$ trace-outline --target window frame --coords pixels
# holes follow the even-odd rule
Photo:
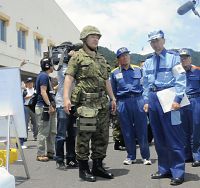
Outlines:
[[[17,22],[16,24],[17,28],[17,44],[18,48],[25,50],[26,50],[27,43],[26,45],[26,42],[28,41],[26,41],[29,29],[28,27],[21,23]]]
[[[37,38],[35,38],[34,41],[34,46],[35,54],[39,56],[41,56],[42,52],[42,48],[41,50],[42,43],[41,39]]]
[[[7,40],[6,33],[6,22],[4,20],[0,19],[0,40],[4,42],[8,41]]]
[[[17,30],[17,34],[18,48],[20,48],[26,50],[26,36],[25,31],[21,30],[19,30],[18,32]]]
[[[5,42],[7,42],[7,28],[9,24],[10,18],[9,16],[1,12],[0,13],[0,22],[1,20],[0,26],[1,24],[0,29],[0,41]]]
[[[43,36],[40,34],[36,32],[33,32],[34,40],[34,46],[35,54],[38,56],[42,56],[42,50]]]

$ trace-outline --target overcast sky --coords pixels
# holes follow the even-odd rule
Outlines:
[[[80,31],[81,31],[84,26],[89,25],[93,25],[98,27],[102,34],[102,37],[99,44],[108,48],[114,51],[123,46],[128,47],[131,52],[134,53],[146,54],[152,51],[148,42],[147,43],[148,37],[147,36],[150,31],[160,29],[164,31],[166,40],[166,48],[180,48],[184,47],[191,48],[197,51],[200,51],[200,18],[194,15],[192,11],[189,12],[181,16],[177,14],[177,9],[189,0],[55,0]],[[200,3],[195,9],[200,12]]]

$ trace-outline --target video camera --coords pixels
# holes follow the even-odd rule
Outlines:
[[[80,43],[74,44],[70,42],[65,42],[58,46],[49,47],[48,50],[48,52],[44,52],[43,55],[46,58],[50,58],[52,63],[54,67],[54,70],[60,70],[61,67],[63,63],[68,63],[71,57],[68,53],[72,50],[77,51],[81,48],[82,48],[82,44]],[[55,69],[55,66],[58,66],[58,69]]]

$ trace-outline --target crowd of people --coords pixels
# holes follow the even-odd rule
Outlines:
[[[43,58],[40,63],[41,71],[36,80],[34,90],[33,85],[33,78],[28,78],[25,82],[24,103],[27,131],[29,122],[31,119],[34,140],[37,141],[37,154],[36,159],[44,163],[50,159],[55,159],[58,168],[64,169],[68,166],[75,168],[79,167],[79,177],[86,181],[95,182],[97,176],[109,179],[115,178],[113,174],[105,169],[103,165],[103,160],[106,156],[106,152],[109,138],[109,129],[110,121],[114,126],[114,149],[118,150],[121,149],[127,151],[127,155],[123,163],[125,165],[130,165],[136,162],[136,144],[139,145],[141,155],[144,165],[151,165],[150,153],[148,139],[148,124],[150,124],[153,135],[155,147],[158,157],[158,171],[151,175],[151,179],[171,178],[170,185],[178,185],[184,183],[185,167],[185,162],[192,162],[192,166],[196,167],[200,166],[200,118],[198,114],[200,113],[200,68],[192,65],[192,61],[190,51],[184,48],[177,52],[165,49],[165,39],[164,32],[160,30],[151,32],[148,36],[150,45],[154,51],[151,55],[149,55],[141,67],[131,64],[130,51],[125,47],[119,48],[116,53],[117,65],[112,71],[110,67],[103,56],[98,53],[98,45],[101,34],[98,28],[91,26],[85,26],[80,34],[80,39],[83,43],[82,48],[77,51],[71,51],[67,54],[71,57],[68,63],[63,63],[61,69],[57,71],[58,84],[54,92],[49,74],[53,72],[53,65],[51,59],[47,57]],[[175,92],[169,112],[164,112],[157,94],[161,91],[170,89],[175,88]],[[37,97],[37,102],[34,110],[29,109],[29,101],[36,91]],[[185,94],[189,98],[190,104],[186,106],[182,107],[181,102]],[[91,157],[92,161],[92,169],[87,165]],[[21,138],[22,145],[25,140]],[[108,115],[111,114],[112,118]]]

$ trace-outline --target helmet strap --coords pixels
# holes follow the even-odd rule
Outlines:
[[[95,51],[96,53],[97,49],[98,48],[93,49],[95,48],[91,48],[87,43],[85,38],[83,41],[83,45],[84,45],[91,51]]]

